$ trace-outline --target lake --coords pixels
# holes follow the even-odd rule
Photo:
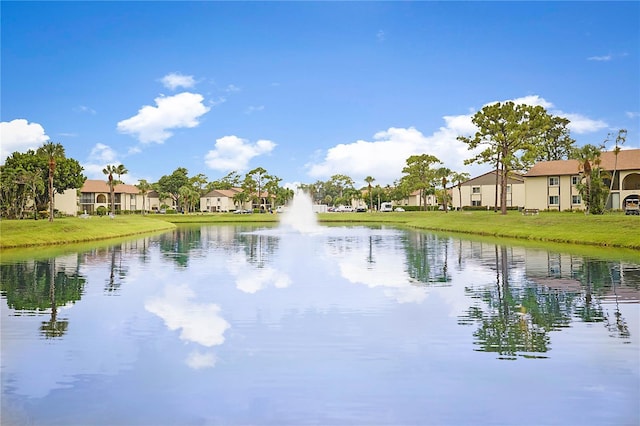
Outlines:
[[[68,251],[51,259],[1,260],[1,340],[2,424],[71,425],[636,425],[640,424],[640,258],[611,256],[606,248],[599,257],[383,226],[348,226],[314,227],[303,232],[285,227],[217,226],[185,226],[165,234],[128,240],[86,251]]]

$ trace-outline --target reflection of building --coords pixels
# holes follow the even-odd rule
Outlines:
[[[561,211],[565,210],[584,209],[584,205],[576,186],[580,181],[580,163],[576,160],[558,160],[536,163],[525,175],[526,199],[525,208],[549,209]],[[602,152],[599,167],[611,174],[616,170],[612,191],[606,208],[622,209],[626,200],[640,199],[640,149],[621,150],[616,158],[612,151]],[[609,176],[603,180],[609,187],[611,182]]]
[[[592,285],[599,289],[598,293],[602,296],[611,296],[615,294],[619,299],[638,300],[640,296],[640,270],[637,265],[627,263],[623,261],[613,261],[592,259],[581,256],[564,253],[551,252],[541,249],[508,246],[507,251],[511,279],[511,284],[525,285],[531,283],[548,288],[577,293],[584,291],[587,285]],[[460,252],[453,255],[466,264],[475,263],[494,270],[499,269],[500,248],[494,243],[461,240],[453,246]]]
[[[496,204],[496,171],[494,170],[466,181],[462,183],[459,189],[455,186],[451,188],[452,206],[455,208],[471,206],[474,207],[492,207],[496,205],[500,206],[500,193],[501,187],[499,184],[497,193],[498,201]],[[510,175],[507,181],[507,207],[518,206],[523,206],[525,201],[525,188],[523,176],[514,173]]]

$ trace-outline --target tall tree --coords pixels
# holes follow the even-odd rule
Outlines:
[[[571,155],[579,162],[579,170],[582,177],[581,182],[576,187],[580,194],[585,205],[585,214],[602,214],[604,210],[608,189],[603,180],[602,171],[600,167],[602,146],[598,147],[588,144],[576,150]]]
[[[240,176],[237,171],[232,171],[222,178],[208,183],[206,186],[206,191],[209,192],[213,190],[225,189],[226,190],[230,189],[234,187],[240,187]]]
[[[478,130],[473,137],[459,136],[457,139],[467,144],[470,150],[480,147],[485,147],[475,158],[467,159],[466,163],[485,163],[489,162],[496,165],[496,170],[499,174],[501,214],[507,214],[507,180],[510,172],[524,168],[520,157],[532,148],[544,132],[551,124],[553,120],[543,107],[517,104],[510,101],[505,103],[497,103],[486,106],[472,117],[472,121]]]
[[[369,203],[369,207],[370,211],[373,211],[373,199],[372,186],[371,184],[376,180],[372,176],[368,176],[364,179],[368,186]]]
[[[138,189],[143,198],[142,201],[143,201],[143,205],[142,214],[145,215],[146,213],[146,201],[147,195],[151,190],[152,188],[148,181],[144,179],[140,179],[138,184],[136,186]]]
[[[250,171],[245,175],[245,180],[243,184],[243,189],[249,192],[249,194],[253,199],[257,199],[259,206],[260,210],[263,209],[265,204],[263,191],[265,182],[269,177],[266,170],[261,167],[257,167]]]
[[[128,173],[128,169],[122,164],[119,164],[116,168],[116,173],[118,176],[118,183],[124,183],[122,180],[121,176]]]
[[[609,204],[609,199],[613,190],[614,183],[617,170],[617,165],[618,155],[621,150],[621,146],[626,142],[627,130],[625,129],[620,129],[616,138],[615,143],[615,147],[613,151],[615,157],[613,175],[612,173],[608,196],[605,205]],[[620,189],[620,184],[618,184],[618,189]]]
[[[406,159],[406,165],[402,171],[405,175],[403,178],[413,190],[419,190],[424,210],[427,210],[427,197],[430,193],[434,193],[434,179],[435,177],[434,170],[430,167],[435,164],[441,164],[441,162],[436,156],[425,154],[420,155],[413,155]]]
[[[466,181],[469,180],[470,176],[468,173],[464,172],[458,173],[460,172],[454,172],[452,175],[452,182],[455,182],[458,190],[459,198],[459,202],[460,210],[464,209],[463,208],[462,204],[461,189],[462,184]]]
[[[54,219],[55,199],[54,186],[54,177],[57,161],[65,157],[64,147],[60,144],[49,141],[42,146],[38,151],[40,154],[46,157],[48,165],[48,187],[49,209],[49,220],[51,223]]]
[[[536,162],[560,160],[565,160],[569,158],[574,148],[575,141],[570,135],[570,131],[568,127],[570,121],[565,118],[551,115],[548,125],[542,128],[540,134],[534,137],[532,147],[523,154],[523,162],[526,169],[530,168]]]
[[[443,208],[445,213],[448,213],[448,200],[447,185],[452,172],[449,168],[441,167],[435,170],[435,177],[439,180],[442,187],[442,198]]]
[[[182,167],[178,167],[171,175],[165,175],[160,178],[156,185],[156,187],[161,199],[167,198],[168,197],[172,199],[178,208],[180,208],[180,188],[186,185],[189,185],[188,170]]]
[[[117,182],[114,178],[113,174],[117,174],[117,166],[113,165],[107,165],[103,170],[103,174],[107,175],[107,182],[109,186],[110,192],[110,211],[111,215],[115,215],[115,199],[114,188]]]

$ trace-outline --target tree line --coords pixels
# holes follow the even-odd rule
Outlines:
[[[605,148],[606,139],[600,146],[588,144],[578,148],[570,135],[568,119],[549,114],[543,107],[505,102],[485,106],[471,118],[478,131],[472,136],[458,136],[458,140],[466,144],[469,150],[480,151],[473,157],[465,160],[465,164],[489,164],[496,173],[494,209],[507,214],[507,180],[514,173],[523,173],[538,161],[578,159],[581,179],[577,186],[588,213],[602,214],[613,186],[616,170],[611,173],[600,168],[600,156]],[[24,218],[28,214],[37,220],[39,212],[48,210],[49,221],[53,220],[55,210],[54,195],[73,188],[81,188],[86,178],[78,161],[66,157],[63,146],[58,143],[48,142],[35,151],[30,150],[25,153],[14,152],[0,168],[0,216],[7,218]],[[418,190],[421,208],[427,210],[428,196],[435,196],[446,213],[451,199],[449,189],[457,187],[459,196],[462,183],[470,178],[469,174],[448,169],[436,156],[425,153],[408,157],[401,177],[390,186],[373,185],[376,177],[366,176],[366,187],[357,189],[352,178],[343,174],[332,175],[329,180],[299,185],[310,194],[314,202],[329,205],[351,204],[352,200],[362,200],[372,210],[383,202],[404,200]],[[156,191],[161,199],[170,199],[182,212],[200,211],[200,198],[212,190],[236,188],[242,189],[234,197],[234,202],[239,205],[249,201],[263,209],[285,204],[294,194],[293,190],[279,186],[283,180],[260,166],[243,175],[234,170],[222,178],[209,182],[204,173],[189,177],[187,168],[179,167],[169,175],[165,175],[153,184],[143,179],[136,185],[143,198],[143,212],[146,211],[145,198],[150,191]],[[116,214],[114,188],[128,171],[124,165],[106,165],[103,171],[110,189],[110,213]],[[618,131],[613,152],[617,156],[626,139],[626,129]]]

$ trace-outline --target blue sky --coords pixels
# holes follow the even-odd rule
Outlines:
[[[243,173],[258,166],[283,179],[282,183],[311,183],[339,173],[351,176],[359,186],[368,174],[383,186],[401,177],[406,158],[412,154],[432,153],[451,169],[478,174],[488,170],[488,166],[463,166],[464,159],[474,156],[455,137],[473,132],[470,116],[490,102],[513,100],[542,105],[552,114],[570,118],[572,135],[579,145],[599,143],[622,127],[629,131],[625,148],[640,148],[640,2],[50,2],[1,2],[1,159],[14,152],[37,147],[47,140],[63,143],[68,156],[79,160],[89,178],[103,179],[102,168],[107,164],[124,164],[130,173],[122,178],[129,184],[143,178],[152,182],[180,167],[187,167],[190,176],[202,173],[213,181],[234,170]]]

